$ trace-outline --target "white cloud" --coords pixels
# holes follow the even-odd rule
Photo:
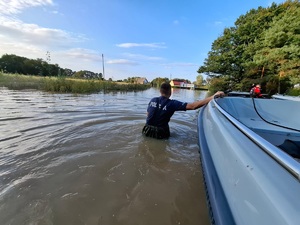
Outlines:
[[[80,59],[86,61],[96,61],[101,62],[102,58],[102,55],[101,55],[97,52],[93,50],[80,48],[74,48],[66,51],[63,51],[61,54],[65,55],[68,58],[75,58]]]
[[[105,63],[110,64],[115,64],[130,65],[138,65],[138,64],[137,62],[125,59],[112,59],[114,60],[109,60]]]
[[[80,35],[75,35],[70,33],[63,30],[50,28],[40,27],[39,25],[26,23],[16,18],[14,14],[20,13],[26,9],[31,7],[46,6],[53,5],[53,0],[0,0],[0,49],[5,48],[5,45],[9,45],[13,47],[13,41],[15,46],[27,48],[25,46],[36,46],[36,48],[49,48],[53,47],[58,48],[69,45],[65,43],[69,43],[80,42],[86,39]]]
[[[36,58],[37,57],[41,57],[38,53],[45,54],[46,51],[44,51],[34,45],[25,44],[14,42],[12,42],[6,41],[5,44],[0,43],[0,56],[2,56],[4,54],[14,54],[24,56],[32,57]],[[0,39],[1,41],[1,37]]]
[[[51,56],[51,63],[55,63],[59,64],[60,67],[64,68],[68,68],[76,71],[83,70],[89,70],[94,72],[103,70],[102,69],[102,56],[96,51],[90,49],[78,48],[71,48],[73,49],[57,51],[52,51],[50,52]]]
[[[34,59],[39,58],[46,59],[46,52],[49,51],[51,56],[51,63],[56,63],[63,68],[69,68],[76,71],[81,70],[102,71],[102,55],[92,49],[74,48],[78,43],[86,41],[87,39],[84,35],[71,33],[64,30],[42,27],[37,24],[26,23],[18,19],[18,14],[20,14],[27,9],[34,7],[45,6],[54,6],[53,0],[0,0],[0,57],[4,54],[14,54]],[[138,65],[138,63],[132,60],[120,59],[106,61],[107,64],[132,65]],[[111,75],[123,73],[119,68],[114,66],[115,67],[108,67],[106,71]],[[62,15],[57,11],[43,8],[44,11],[49,13]],[[150,47],[157,47],[158,44],[154,44]]]
[[[4,17],[0,17],[0,35],[0,48],[7,44],[14,42],[17,44],[30,45],[34,45],[38,47],[45,48],[53,47],[54,48],[64,48],[68,46],[72,43],[81,42],[87,40],[83,36],[79,35],[75,35],[60,29],[44,28],[39,26],[35,24],[28,24],[16,19],[12,18]]]
[[[141,47],[152,48],[166,48],[165,43],[123,43],[115,45],[118,47],[125,48]]]
[[[36,24],[26,23],[18,19],[15,15],[30,7],[53,5],[53,0],[0,0],[0,56],[4,54],[14,54],[34,59],[39,58],[46,59],[46,52],[49,51],[51,55],[51,63],[57,63],[64,68],[69,68],[73,70],[81,70],[85,69],[98,71],[102,66],[101,55],[92,50],[80,48],[74,48],[74,44],[86,41],[87,40],[84,35],[71,33],[64,30],[42,27]],[[52,13],[57,14],[57,11],[52,11]]]
[[[165,59],[161,57],[152,56],[149,56],[140,54],[124,53],[123,55],[129,58],[137,60],[152,61],[161,61]]]
[[[0,14],[5,15],[17,14],[27,8],[40,6],[53,5],[53,1],[51,0],[1,0],[0,3]]]

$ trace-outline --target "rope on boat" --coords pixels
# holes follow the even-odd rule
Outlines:
[[[298,129],[293,128],[289,127],[288,127],[274,123],[268,121],[263,118],[258,111],[256,107],[255,101],[253,97],[252,100],[255,111],[260,118],[265,122],[272,125],[287,129],[292,130],[298,132],[300,132],[300,130]]]

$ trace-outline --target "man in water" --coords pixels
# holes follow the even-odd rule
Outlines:
[[[151,137],[159,139],[168,138],[170,135],[169,126],[168,124],[171,118],[175,111],[179,111],[194,110],[200,108],[206,104],[216,96],[220,96],[221,98],[225,94],[221,91],[216,92],[214,95],[198,101],[191,103],[182,102],[177,100],[173,100],[169,99],[171,95],[171,85],[168,83],[163,83],[160,88],[161,97],[156,97],[151,100],[148,105],[147,114],[146,124],[142,131],[145,136]]]

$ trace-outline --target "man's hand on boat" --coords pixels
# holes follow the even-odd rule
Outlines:
[[[222,91],[220,91],[216,92],[213,96],[215,98],[224,97],[225,95],[226,94]]]

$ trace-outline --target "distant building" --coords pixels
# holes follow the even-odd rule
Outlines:
[[[138,84],[148,84],[149,83],[147,79],[145,78],[136,78],[136,81],[134,81]]]
[[[186,83],[188,82],[185,80],[178,80],[174,79],[173,81],[172,79],[170,83],[171,87],[176,88],[181,88],[194,89],[195,87],[195,85],[193,84]]]
[[[177,88],[181,87],[181,85],[185,83],[185,81],[179,80],[171,80],[170,83],[171,87],[179,87]]]

